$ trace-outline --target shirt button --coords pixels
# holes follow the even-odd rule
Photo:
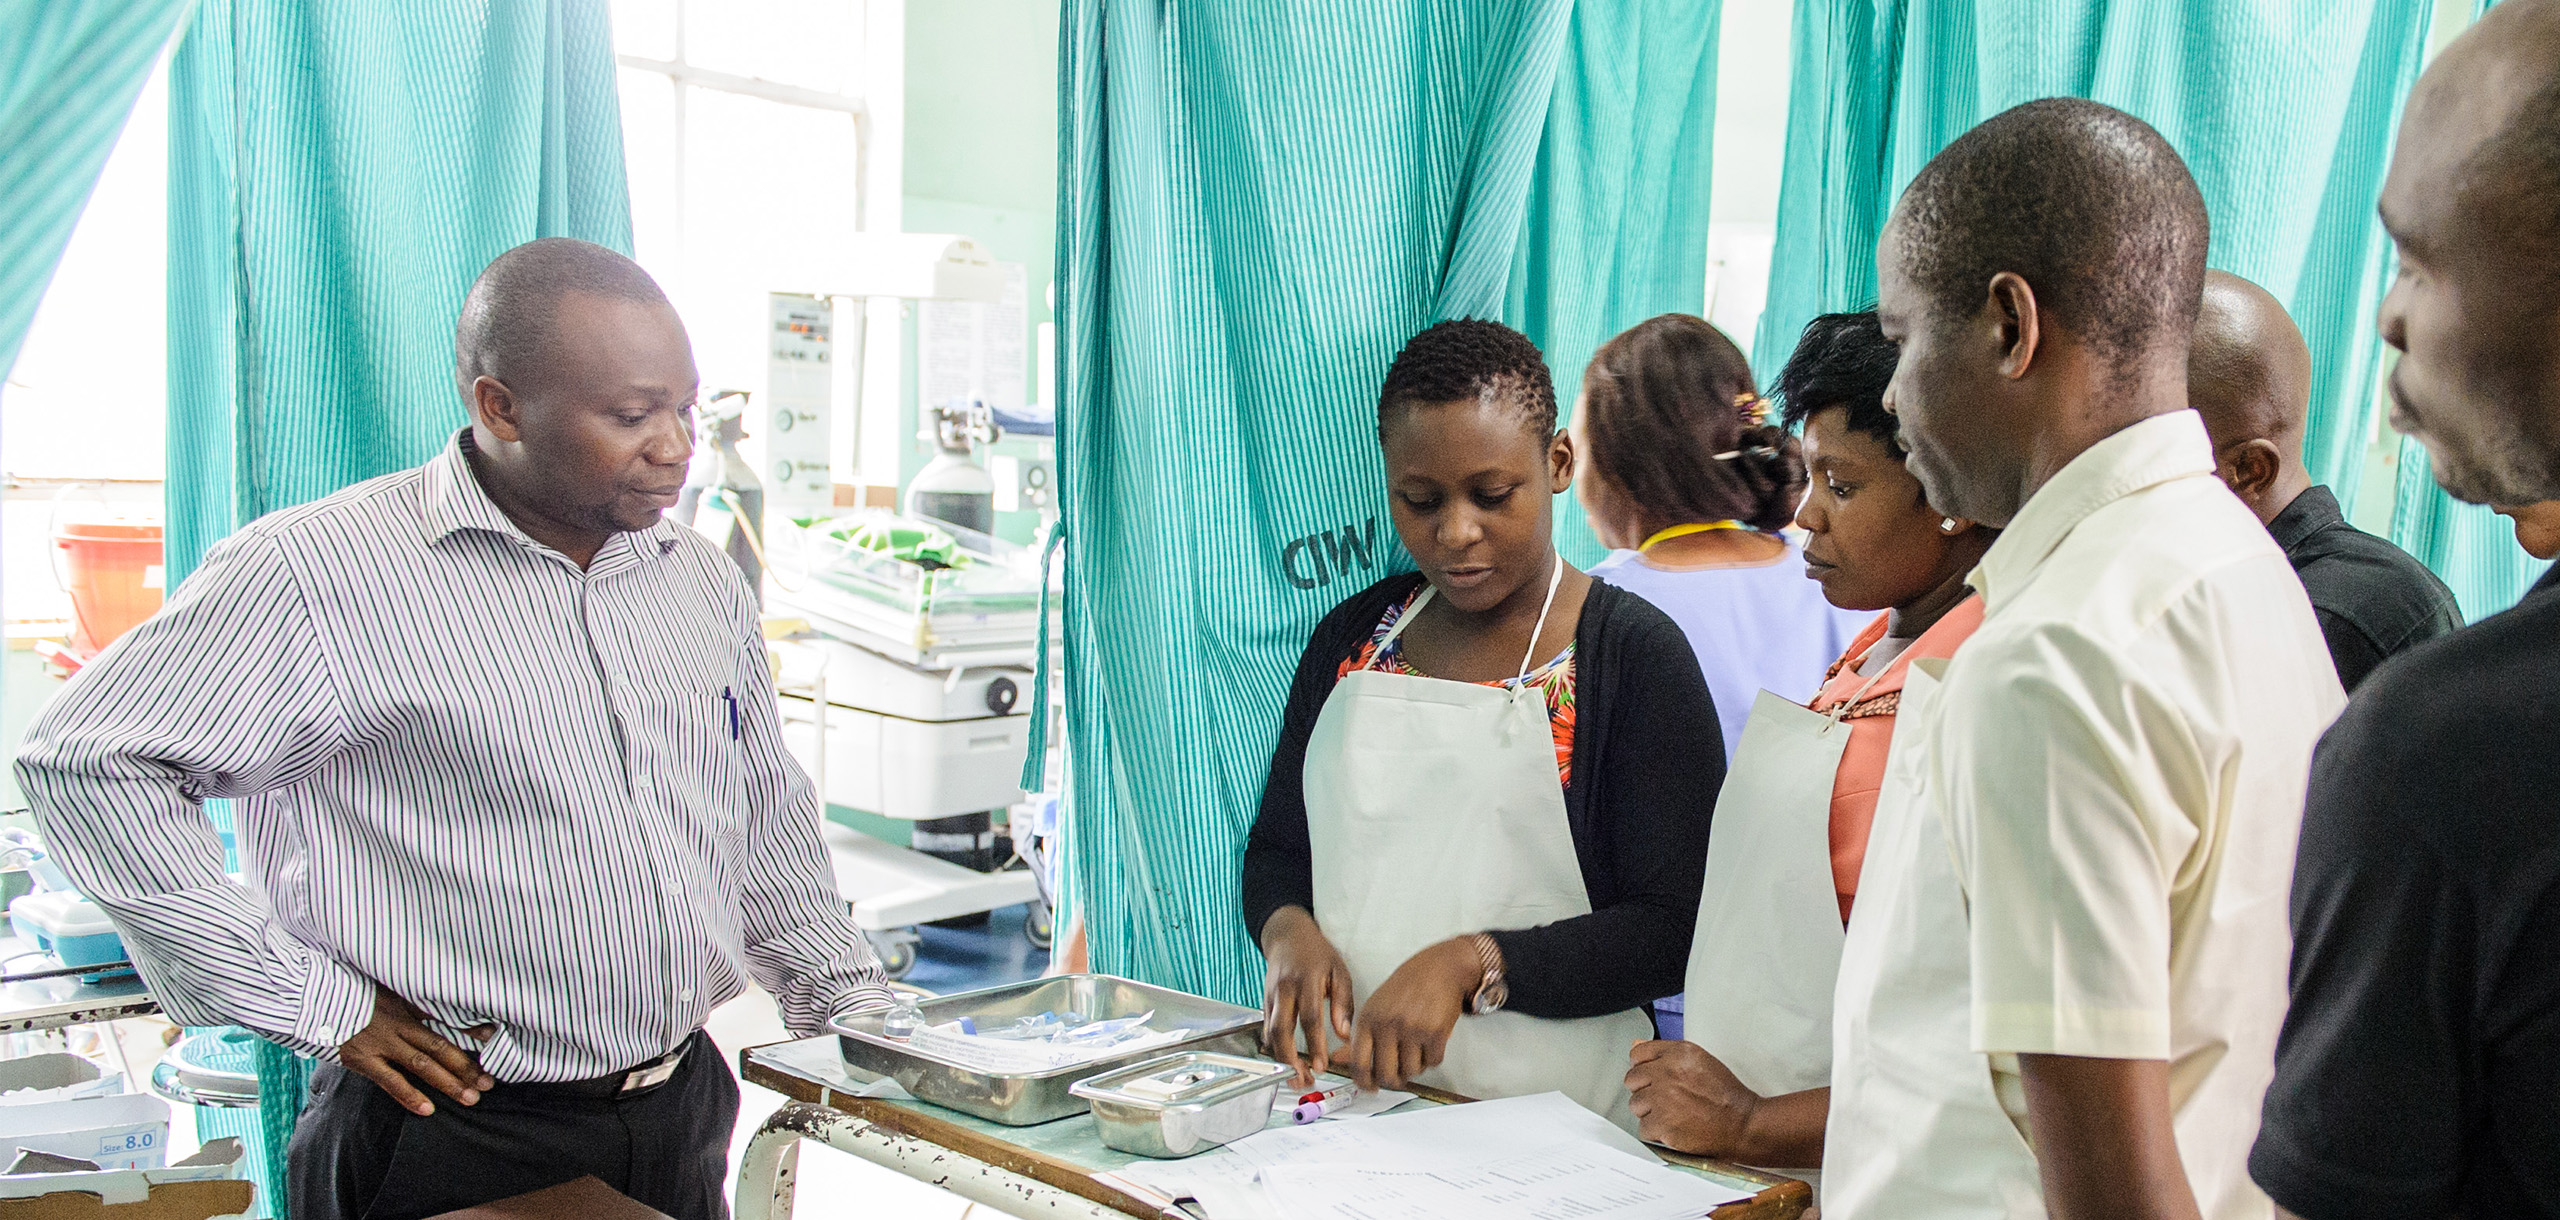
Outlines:
[[[333,1043],[335,1039],[334,1027],[323,1026],[316,1031],[317,1038],[324,1043]]]
[[[694,991],[688,988],[679,991],[677,999],[681,1002],[689,1002],[693,1000],[694,996]]]

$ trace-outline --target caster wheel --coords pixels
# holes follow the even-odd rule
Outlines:
[[[1047,950],[1052,947],[1053,929],[1052,914],[1046,902],[1035,899],[1028,904],[1022,930],[1027,941],[1036,948]]]
[[[917,961],[917,942],[912,933],[891,933],[874,939],[874,947],[886,977],[892,980],[902,979],[911,972]]]

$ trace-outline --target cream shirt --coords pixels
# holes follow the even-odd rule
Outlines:
[[[1917,1011],[1842,1014],[1844,1037],[1922,1039],[1959,1005],[1969,1011],[1970,1041],[2000,1106],[2031,1145],[2015,1056],[2024,1053],[2167,1060],[2178,1149],[2206,1218],[2268,1217],[2272,1207],[2245,1172],[2286,1000],[2288,886],[2312,748],[2345,701],[2301,583],[2262,525],[2214,478],[2207,434],[2192,411],[2137,423],[2081,454],[2033,495],[1972,576],[1987,614],[1917,718],[1906,706],[1896,746],[1908,744],[1915,815],[1938,824],[1948,843],[1969,944],[1880,963],[1871,995]],[[2017,1163],[1996,1176],[2019,1186],[1963,1214],[2042,1215],[2025,1145],[1982,1151]],[[1842,1150],[1916,1182],[1948,1148]],[[1889,1133],[1920,1126],[1882,1114],[1849,1116],[1848,1130]],[[1908,1046],[1852,1059],[1889,1068]],[[1985,1105],[1976,1074],[1972,1098],[1942,1098],[1946,1106]]]

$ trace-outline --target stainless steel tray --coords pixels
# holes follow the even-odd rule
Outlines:
[[[1163,1159],[1184,1158],[1262,1131],[1272,1116],[1274,1100],[1290,1073],[1287,1067],[1263,1060],[1206,1052],[1185,1052],[1148,1060],[1128,1068],[1074,1082],[1071,1092],[1089,1103],[1104,1145],[1144,1157]]]
[[[1155,1011],[1157,1027],[1186,1026],[1198,1032],[1189,1037],[1038,1074],[980,1073],[932,1058],[882,1035],[883,1011],[840,1017],[831,1023],[846,1065],[871,1074],[892,1077],[917,1098],[1008,1126],[1028,1126],[1084,1113],[1088,1104],[1068,1091],[1075,1081],[1103,1074],[1146,1060],[1184,1051],[1215,1051],[1251,1057],[1259,1046],[1261,1011],[1108,975],[1082,974],[1051,977],[920,1001],[917,1010],[926,1024],[939,1024],[967,1016],[986,1026],[1054,1010],[1079,1012],[1097,1020]]]

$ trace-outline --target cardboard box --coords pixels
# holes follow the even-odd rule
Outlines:
[[[0,1061],[0,1105],[37,1104],[124,1093],[122,1073],[104,1073],[92,1060],[74,1054],[46,1053]]]
[[[0,1062],[0,1167],[13,1162],[20,1151],[29,1149],[95,1163],[104,1169],[152,1169],[164,1165],[170,1113],[167,1102],[149,1094],[90,1095],[101,1082],[98,1068],[75,1055],[45,1054]],[[32,1090],[27,1101],[9,1094]]]
[[[244,1148],[236,1136],[209,1141],[197,1154],[166,1168],[55,1172],[0,1175],[0,1220],[215,1220],[246,1215],[254,1200],[253,1184],[240,1178]]]

